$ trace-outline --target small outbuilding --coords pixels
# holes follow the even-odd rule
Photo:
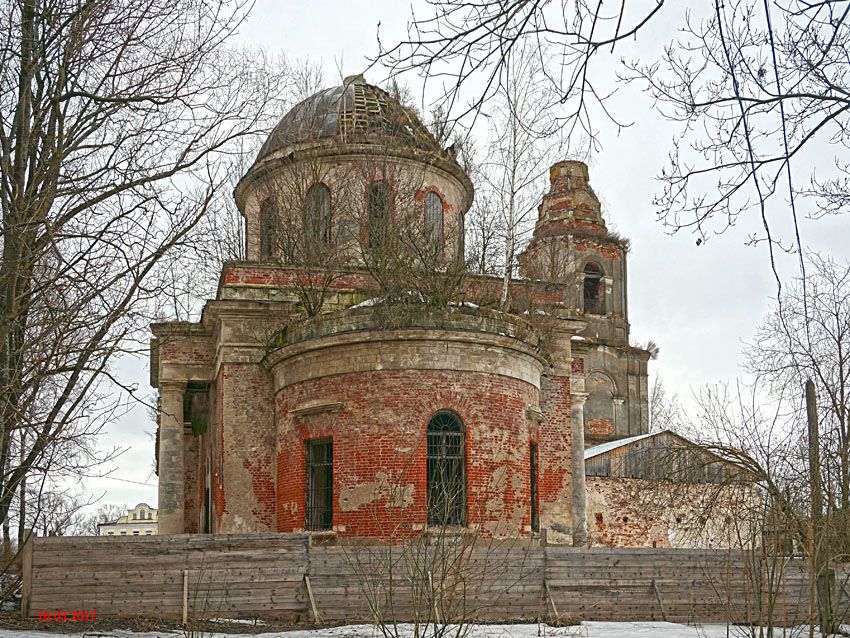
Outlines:
[[[589,538],[593,545],[639,547],[738,547],[750,544],[751,522],[758,492],[737,467],[696,443],[668,430],[642,434],[589,447],[584,452],[587,493],[587,515]]]

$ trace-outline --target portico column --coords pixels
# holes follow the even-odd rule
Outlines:
[[[183,420],[183,403],[186,384],[182,382],[160,381],[159,450],[159,459],[158,514],[160,534],[180,534],[184,532],[185,475],[183,440],[184,425]]]
[[[571,447],[572,472],[573,536],[573,547],[587,546],[586,501],[586,489],[584,451],[584,424],[583,407],[588,394],[584,392],[571,392],[572,449]]]

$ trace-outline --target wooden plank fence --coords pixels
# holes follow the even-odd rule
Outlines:
[[[307,567],[307,538],[297,534],[145,536],[116,538],[102,537],[67,537],[37,538],[33,540],[31,573],[24,575],[24,590],[31,598],[22,601],[22,610],[32,617],[42,610],[96,610],[100,617],[145,616],[160,618],[181,618],[184,613],[184,579],[187,585],[186,612],[190,617],[252,617],[302,615],[305,611],[306,597],[303,580]]]
[[[722,550],[658,549],[630,549],[547,547],[546,581],[554,603],[564,620],[574,619],[624,621],[645,620],[664,620],[672,622],[712,622],[757,623],[766,604],[773,603],[774,618],[789,625],[804,621],[808,612],[807,581],[804,567],[799,560],[784,561],[784,577],[772,588],[776,593],[772,600],[767,597],[762,576],[751,569],[743,552]]]
[[[804,621],[808,612],[808,586],[804,565],[795,560],[785,561],[777,597],[766,598],[763,574],[747,565],[747,554],[717,550],[576,548],[478,541],[439,548],[423,543],[404,545],[313,545],[309,536],[296,534],[256,534],[252,535],[33,538],[24,552],[22,613],[29,616],[53,610],[96,610],[99,617],[208,618],[294,618],[307,621],[344,622],[436,618],[442,621],[473,620],[499,621],[664,620],[675,622],[757,622],[768,603],[772,604],[775,622],[791,625]],[[845,615],[850,606],[849,567],[836,568],[835,612]]]

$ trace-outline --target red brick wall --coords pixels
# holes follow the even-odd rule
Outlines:
[[[580,238],[575,240],[576,250],[580,252],[594,252],[611,260],[618,260],[622,255],[622,248],[615,243],[602,242],[587,238]]]
[[[614,433],[615,427],[613,423],[606,419],[592,419],[587,422],[586,427],[589,438],[604,438],[612,436]]]
[[[290,267],[251,265],[239,262],[226,264],[222,275],[221,286],[266,286],[274,288],[284,288],[296,286],[299,280],[299,269]],[[550,286],[544,283],[513,280],[516,292],[539,304],[556,304],[565,302],[565,294],[562,286]],[[377,282],[365,271],[351,271],[332,278],[328,285],[329,290],[353,290],[367,294],[380,294]],[[498,300],[501,287],[501,279],[489,276],[468,275],[464,291],[468,298],[481,300]]]
[[[668,524],[666,513],[663,509],[648,508],[645,499],[640,498],[641,494],[655,487],[645,482],[619,478],[597,477],[587,476],[586,480],[588,493],[588,534],[592,544],[613,547],[652,547],[654,542],[656,547],[670,547]]]
[[[211,364],[215,355],[212,341],[207,336],[193,336],[171,335],[159,340],[158,349],[159,357],[162,362],[193,364]]]
[[[543,420],[540,426],[540,498],[541,526],[546,527],[557,533],[566,533],[572,531],[566,528],[572,510],[571,501],[572,472],[571,467],[571,415],[570,380],[568,376],[548,375],[541,379],[541,408],[543,415]]]
[[[306,482],[304,440],[333,436],[334,488],[333,516],[335,529],[344,534],[389,538],[418,534],[426,520],[426,471],[425,432],[430,417],[439,410],[456,411],[466,428],[467,488],[467,523],[487,534],[516,533],[530,526],[529,495],[529,446],[536,428],[526,415],[526,406],[539,404],[537,388],[520,381],[488,374],[421,370],[347,374],[307,381],[281,389],[276,398],[278,421],[277,462],[277,531],[294,531],[304,526]],[[316,399],[343,403],[341,411],[299,416],[290,414],[294,408]],[[546,449],[541,443],[541,457]]]

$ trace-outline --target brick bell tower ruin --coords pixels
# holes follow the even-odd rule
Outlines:
[[[526,311],[498,312],[499,278],[465,274],[449,300],[411,288],[391,297],[385,279],[402,268],[396,259],[406,244],[391,239],[414,234],[418,275],[429,269],[444,279],[463,258],[463,219],[473,200],[472,182],[450,151],[441,148],[416,116],[385,92],[356,75],[303,101],[283,117],[234,193],[245,224],[245,261],[225,263],[215,299],[208,301],[198,323],[170,322],[152,325],[151,382],[160,392],[157,438],[160,533],[305,532],[325,535],[406,538],[438,525],[491,536],[529,536],[546,529],[550,542],[585,542],[584,450],[587,441],[607,441],[647,431],[647,352],[629,346],[626,295],[626,243],[607,231],[584,164],[564,161],[553,166],[532,241],[521,258],[522,278],[512,282],[517,296],[527,300]]]

